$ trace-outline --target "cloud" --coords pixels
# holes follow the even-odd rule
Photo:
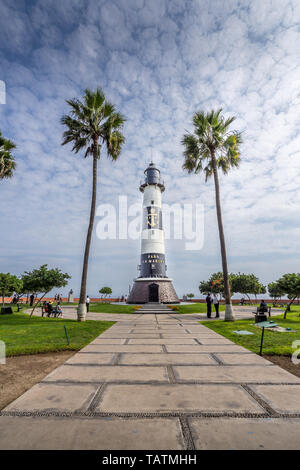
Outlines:
[[[91,189],[91,161],[72,154],[70,146],[61,147],[62,128],[59,117],[68,110],[65,100],[72,97],[80,97],[86,87],[102,86],[107,96],[128,118],[125,126],[126,144],[118,162],[110,162],[103,151],[99,164],[98,202],[117,204],[119,194],[128,196],[130,202],[142,201],[138,186],[151,155],[160,166],[166,186],[164,201],[168,203],[193,201],[205,205],[205,245],[201,252],[184,252],[184,242],[171,240],[166,243],[168,271],[180,295],[189,290],[197,294],[199,281],[221,268],[213,180],[205,184],[203,176],[183,174],[181,137],[188,130],[192,131],[191,118],[196,109],[223,108],[226,115],[237,115],[233,128],[243,131],[242,162],[240,169],[220,178],[224,223],[230,271],[256,272],[264,282],[270,282],[283,273],[299,270],[299,216],[300,130],[299,72],[297,19],[300,13],[298,1],[288,0],[239,2],[235,0],[207,2],[203,0],[116,0],[111,2],[90,0],[49,0],[32,2],[4,0],[0,4],[1,79],[6,83],[7,103],[0,106],[0,130],[16,142],[17,170],[13,179],[1,183],[0,211],[10,230],[1,231],[0,270],[19,273],[46,262],[72,273],[72,287],[78,292],[83,249],[88,219]],[[115,294],[125,293],[136,272],[139,256],[139,241],[99,241],[94,234],[89,275],[89,294],[96,295],[101,283],[111,285]]]

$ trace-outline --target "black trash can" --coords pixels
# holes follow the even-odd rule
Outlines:
[[[9,306],[7,307],[1,307],[1,314],[12,314],[13,312],[12,308]]]

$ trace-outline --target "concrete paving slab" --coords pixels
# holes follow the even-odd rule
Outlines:
[[[37,384],[27,391],[20,397],[5,408],[5,411],[29,411],[34,412],[43,410],[44,411],[57,411],[64,412],[85,411],[88,407],[96,393],[98,386],[93,384],[83,385],[68,385],[66,386],[50,384]]]
[[[116,450],[149,450],[153,449],[162,450],[182,450],[186,448],[182,434],[179,419],[175,418],[131,419],[108,418],[90,419],[47,418],[16,417],[0,416],[0,449],[15,450],[97,450],[105,449]]]
[[[118,385],[108,384],[101,401],[96,410],[104,412],[133,413],[149,413],[182,412],[241,412],[261,413],[264,411],[257,402],[239,386],[235,385],[179,385],[175,384],[163,385]]]
[[[166,345],[167,351],[171,353],[175,352],[176,353],[201,353],[206,352],[204,353],[231,352],[238,352],[245,353],[250,352],[243,347],[233,344],[227,345],[228,344],[216,345]]]
[[[151,352],[155,353],[162,352],[162,348],[161,345],[104,345],[100,344],[98,345],[89,345],[82,349],[81,352],[96,352],[100,353],[105,352],[126,353],[124,352],[133,353],[137,353],[144,352],[151,353]]]
[[[233,343],[229,340],[225,338],[220,338],[215,337],[211,338],[203,337],[201,335],[193,336],[198,339],[203,345],[212,345],[227,344],[231,344]]]
[[[117,353],[110,353],[112,354],[104,353],[101,354],[97,353],[83,353],[79,352],[67,360],[65,364],[88,364],[107,365],[111,365],[113,362],[115,358]]]
[[[44,380],[45,382],[50,381],[57,381],[92,382],[113,382],[117,381],[136,382],[169,382],[166,367],[154,367],[132,366],[124,367],[116,365],[114,366],[71,366],[63,365],[48,375]]]
[[[200,355],[192,354],[169,354],[161,353],[159,354],[122,354],[119,363],[122,364],[153,364],[151,365],[160,364],[196,364],[200,365],[207,364],[218,364],[209,354],[198,354]]]
[[[207,419],[191,418],[189,422],[196,449],[201,450],[277,450],[281,449],[288,450],[300,450],[300,419],[281,419],[259,418],[252,419],[246,418],[240,418],[236,419],[230,418]]]
[[[128,342],[129,346],[131,344],[143,344],[147,345],[152,344],[181,344],[188,344],[186,345],[195,344],[193,345],[198,344],[193,338],[165,338],[161,339],[130,339]]]
[[[295,413],[300,414],[300,385],[287,385],[283,386],[271,385],[259,385],[250,387],[260,396],[276,411],[280,413]]]
[[[273,366],[273,363],[265,359],[258,355],[253,353],[245,354],[239,354],[229,353],[225,354],[221,353],[216,353],[217,356],[224,364],[229,365],[236,365],[257,364],[261,364]]]
[[[119,345],[124,344],[124,343],[126,340],[126,338],[118,339],[114,338],[110,339],[106,338],[101,338],[101,336],[88,344],[92,345],[97,344],[110,345],[114,344],[115,345]]]
[[[127,338],[131,339],[129,338],[135,339],[133,338],[140,339],[147,339],[147,338],[151,339],[160,338],[160,334],[158,333],[153,333],[155,334],[150,333],[138,334],[113,334],[111,333],[110,335],[106,335],[105,338],[123,339]]]
[[[271,367],[262,365],[244,366],[232,366],[204,366],[200,367],[192,366],[174,366],[173,370],[176,378],[181,381],[194,381],[209,382],[224,383],[228,382],[241,383],[255,383],[259,382],[264,383],[281,383],[288,382],[300,384],[300,378],[299,378],[277,366],[273,366]]]

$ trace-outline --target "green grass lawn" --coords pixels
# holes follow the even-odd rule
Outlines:
[[[106,303],[91,303],[90,306],[90,312],[105,313],[117,313],[115,314],[122,313],[129,314],[134,313],[136,312],[135,307],[136,306],[128,305],[118,305]]]
[[[190,304],[173,306],[173,309],[176,312],[182,314],[202,313],[206,313],[207,309],[206,303],[192,303]],[[220,311],[224,311],[225,310],[225,306],[224,305],[220,305]],[[213,306],[212,307],[212,316],[216,315],[215,314],[215,310]]]
[[[295,350],[291,348],[293,341],[300,340],[300,306],[291,306],[291,312],[288,312],[286,321],[283,318],[283,314],[271,317],[271,319],[280,326],[296,330],[296,332],[278,332],[265,329],[263,347],[263,354],[274,355],[281,355],[290,356]],[[209,321],[205,321],[200,323],[213,330],[229,339],[235,343],[240,345],[248,349],[253,352],[258,353],[260,348],[260,343],[262,331],[260,328],[254,326],[254,319],[250,319],[248,320],[238,320],[234,322],[225,322],[222,320],[218,320],[213,322]],[[247,330],[254,333],[254,335],[244,336],[239,336],[232,332],[235,330]]]
[[[7,356],[69,350],[79,350],[89,343],[108,328],[114,324],[114,322],[88,320],[80,323],[75,320],[49,318],[34,316],[30,319],[26,313],[15,313],[11,315],[0,315],[0,340],[4,341],[6,345],[6,354]],[[68,346],[64,328],[64,324],[66,326],[70,342]]]

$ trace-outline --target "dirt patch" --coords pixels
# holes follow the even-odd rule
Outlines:
[[[70,357],[75,354],[76,351],[65,351],[61,352],[39,354],[18,356],[14,356],[6,358],[6,365],[0,365],[0,411],[34,385],[40,381],[53,370],[65,362]]]
[[[300,364],[297,365],[292,363],[291,357],[284,356],[268,355],[264,355],[263,357],[268,360],[281,367],[291,373],[299,377],[300,377]]]

